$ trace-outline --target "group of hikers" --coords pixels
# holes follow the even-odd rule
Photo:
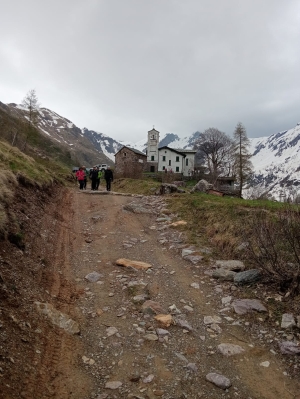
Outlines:
[[[105,177],[104,178],[106,182],[106,190],[109,191],[111,190],[111,183],[113,180],[113,173],[109,166],[108,166],[106,170],[104,170],[104,174],[97,166],[95,166],[89,170],[84,166],[83,166],[79,168],[79,169],[76,173],[76,178],[79,184],[79,189],[82,190],[86,190],[87,186],[87,181],[89,177],[91,180],[91,190],[94,191],[98,190],[100,183],[101,178]]]

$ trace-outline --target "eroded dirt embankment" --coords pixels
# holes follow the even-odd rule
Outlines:
[[[6,399],[17,398],[98,399],[113,398],[237,398],[296,398],[298,391],[297,378],[289,373],[287,362],[283,362],[281,357],[270,353],[270,348],[265,342],[256,339],[256,332],[264,322],[264,316],[253,314],[246,318],[239,318],[230,311],[221,317],[220,329],[213,330],[203,323],[204,316],[220,315],[221,299],[232,294],[229,285],[220,286],[204,273],[208,264],[195,267],[181,258],[179,249],[185,244],[183,235],[170,229],[160,230],[161,225],[156,218],[165,206],[162,199],[83,193],[73,190],[54,187],[52,193],[41,193],[33,189],[19,189],[10,219],[17,221],[24,233],[14,245],[7,240],[0,243],[1,269],[0,297],[1,301],[0,328],[1,349],[0,356],[0,397]],[[174,324],[165,329],[165,336],[160,337],[156,329],[161,327],[150,313],[141,311],[142,303],[146,298],[159,303],[165,312],[172,304],[182,313],[192,330]],[[80,334],[71,334],[55,325],[37,311],[36,301],[50,304],[80,324]],[[128,258],[150,263],[153,268],[148,272],[121,268],[115,265],[117,258]],[[210,372],[218,372],[228,377],[233,385],[228,391],[223,391],[205,380],[205,375]],[[217,352],[217,345],[224,342],[238,345],[244,350],[243,354],[227,358]],[[124,205],[134,201],[149,209],[149,214],[135,213],[124,210]],[[83,277],[96,270],[101,276],[98,282],[90,283]],[[264,361],[270,361],[269,367],[259,366]],[[192,288],[191,283],[198,283],[199,289]],[[16,235],[16,226],[10,229]]]

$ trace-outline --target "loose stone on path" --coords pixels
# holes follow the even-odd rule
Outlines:
[[[237,314],[242,315],[247,313],[252,310],[255,310],[259,312],[267,312],[266,308],[259,300],[255,299],[237,299],[232,302],[232,305],[234,309]]]
[[[285,313],[282,315],[281,328],[285,329],[290,328],[296,326],[296,323],[293,315],[288,313]]]
[[[216,373],[210,373],[206,375],[206,380],[212,383],[218,387],[224,390],[229,388],[231,385],[231,381],[226,377],[220,374]]]
[[[111,381],[109,383],[108,381],[105,385],[105,388],[114,390],[120,388],[122,386],[122,382],[118,381]]]
[[[219,344],[217,347],[220,353],[227,357],[230,356],[238,355],[244,352],[245,351],[241,346],[228,343],[221,343],[223,344]]]
[[[123,258],[121,258],[117,260],[116,263],[118,266],[131,267],[138,270],[147,270],[150,268],[152,268],[152,265],[144,262],[131,260]]]

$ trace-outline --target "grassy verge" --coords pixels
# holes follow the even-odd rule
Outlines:
[[[147,195],[153,195],[158,187],[162,184],[151,179],[147,180],[140,180],[136,179],[122,178],[123,179],[118,179],[114,180],[113,185],[112,187],[113,191],[120,192],[136,194]]]

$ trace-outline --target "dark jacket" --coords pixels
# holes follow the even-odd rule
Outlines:
[[[90,174],[90,178],[93,180],[97,180],[98,176],[98,170],[96,169],[91,169]]]
[[[105,180],[109,180],[113,181],[113,173],[111,169],[106,169],[104,175]]]

